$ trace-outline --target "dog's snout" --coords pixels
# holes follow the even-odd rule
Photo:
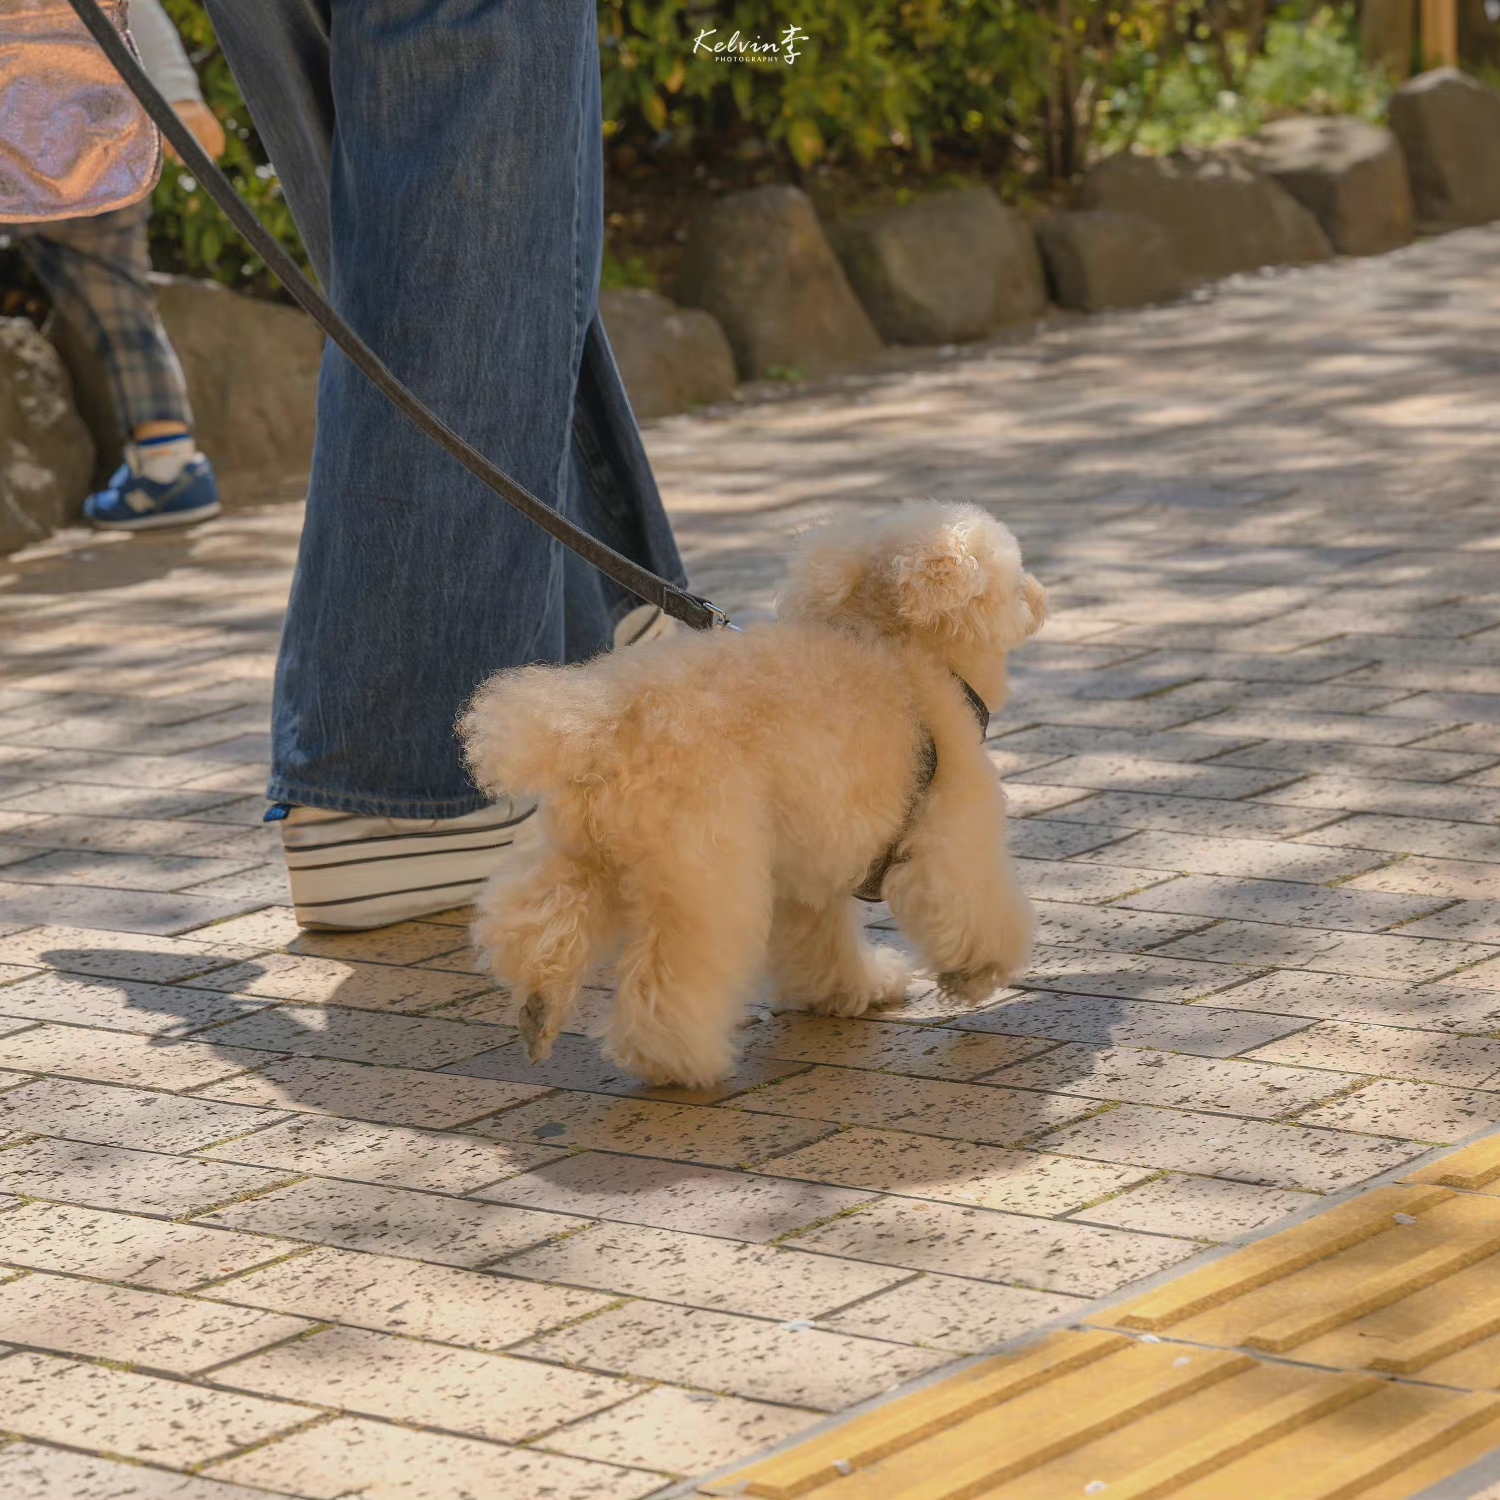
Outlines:
[[[1031,617],[1030,633],[1035,633],[1045,621],[1047,614],[1047,599],[1045,589],[1033,575],[1025,574],[1022,580],[1023,596]]]

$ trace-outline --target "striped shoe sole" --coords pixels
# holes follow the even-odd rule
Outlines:
[[[304,928],[362,930],[412,919],[468,904],[514,848],[527,842],[534,825],[533,808],[518,814],[509,809],[491,808],[465,818],[427,821],[383,819],[295,809],[283,825],[283,842],[297,922]]]

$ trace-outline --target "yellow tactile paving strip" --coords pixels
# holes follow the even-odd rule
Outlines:
[[[1406,1500],[1500,1447],[1500,1137],[1493,1137],[1113,1307],[1016,1355],[988,1359],[701,1488],[701,1493],[798,1500],[1054,1500],[1081,1495],[1133,1500]]]

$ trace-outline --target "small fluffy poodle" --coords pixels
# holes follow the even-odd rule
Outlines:
[[[769,974],[778,1007],[846,1017],[901,1002],[910,976],[900,953],[867,943],[853,892],[882,897],[922,962],[952,994],[979,1001],[1024,968],[1033,921],[1005,848],[1005,796],[983,746],[983,721],[1007,696],[1007,654],[1042,625],[1046,600],[1009,531],[977,506],[912,501],[879,519],[839,523],[801,538],[775,621],[739,632],[686,633],[570,668],[530,667],[499,674],[480,689],[460,725],[475,778],[489,790],[539,798],[542,834],[519,863],[491,880],[476,903],[475,944],[522,1004],[520,1027],[533,1063],[547,1057],[585,981],[613,957],[618,990],[604,1036],[610,1059],[649,1083],[701,1088],[734,1071],[736,1031],[760,979]]]

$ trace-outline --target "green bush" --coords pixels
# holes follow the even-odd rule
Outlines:
[[[1269,21],[1262,53],[1249,52],[1244,34],[1230,36],[1226,59],[1208,42],[1190,34],[1168,55],[1146,55],[1139,60],[1134,87],[1117,93],[1099,135],[1101,149],[1116,149],[1131,143],[1157,153],[1189,146],[1204,146],[1254,132],[1269,120],[1294,113],[1349,114],[1372,120],[1382,119],[1392,86],[1388,75],[1363,61],[1352,7],[1343,5],[1301,15],[1290,9]]]
[[[1389,84],[1361,61],[1351,8],[1307,0],[1272,11],[1264,0],[843,0],[598,0],[606,138],[688,171],[694,158],[772,151],[793,175],[827,163],[865,164],[867,174],[906,160],[934,183],[958,172],[1038,189],[1068,181],[1098,152],[1134,144],[1158,152],[1244,133],[1277,114],[1308,110],[1380,115]],[[153,238],[159,265],[266,293],[274,287],[267,271],[180,165],[168,165],[154,200]],[[198,0],[163,0],[187,41],[205,90],[230,139],[224,169],[279,240],[301,256],[292,219]],[[729,62],[712,44],[784,42],[791,27],[796,58]],[[639,260],[606,260],[607,285],[649,285],[651,273]]]

